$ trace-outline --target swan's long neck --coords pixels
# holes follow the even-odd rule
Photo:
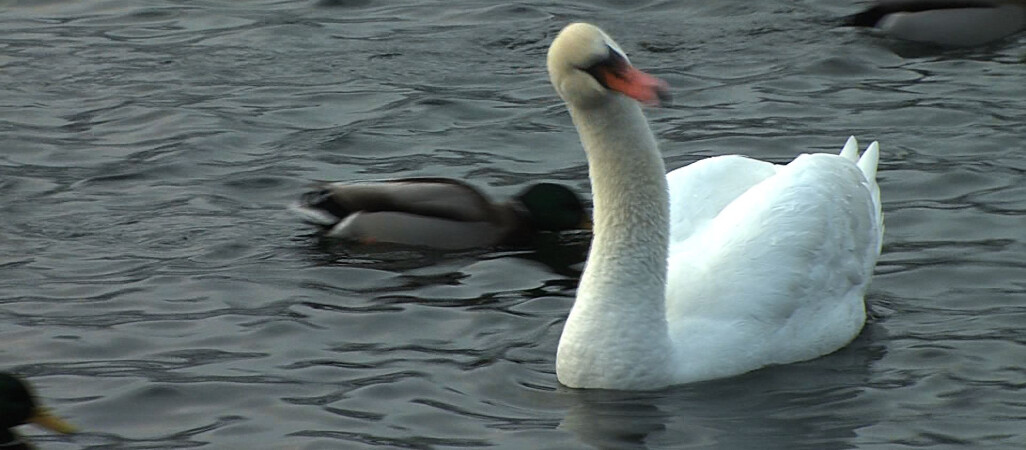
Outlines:
[[[570,110],[587,154],[594,206],[594,238],[584,279],[593,278],[597,272],[630,270],[635,275],[646,275],[644,282],[659,289],[658,306],[662,307],[666,273],[669,207],[665,168],[653,135],[637,103],[622,97],[617,97],[601,110]],[[626,284],[636,288],[639,280],[618,276]]]
[[[599,107],[586,109],[569,106],[587,155],[594,202],[594,237],[575,303],[564,329],[557,358],[557,372],[561,382],[569,386],[601,387],[594,384],[614,380],[618,388],[628,387],[623,383],[653,386],[661,382],[650,377],[668,373],[662,367],[666,364],[670,346],[665,315],[665,295],[669,226],[669,206],[665,169],[653,135],[637,103],[625,97],[617,96]]]

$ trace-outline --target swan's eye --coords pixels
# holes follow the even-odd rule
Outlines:
[[[607,45],[608,54],[605,58],[583,69],[587,73],[589,74],[604,87],[608,89],[610,88],[607,82],[610,76],[622,79],[624,79],[631,66],[625,57],[617,51]]]

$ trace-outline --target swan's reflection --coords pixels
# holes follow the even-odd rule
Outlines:
[[[871,323],[851,345],[833,354],[809,362],[769,368],[733,378],[689,385],[651,392],[636,392],[563,389],[573,403],[560,425],[560,429],[574,433],[579,441],[593,448],[608,449],[705,448],[740,449],[812,449],[823,450],[853,448],[856,430],[879,422],[879,409],[860,398],[868,381],[872,364],[884,356],[885,350],[878,344],[883,328]]]
[[[579,440],[596,448],[623,449],[646,449],[649,436],[664,431],[667,423],[672,420],[671,414],[657,407],[658,395],[650,393],[635,393],[615,391],[602,391],[568,390],[570,395],[580,401],[568,411],[559,428],[575,433]]]

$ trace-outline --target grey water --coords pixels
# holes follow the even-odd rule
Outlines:
[[[516,2],[405,0],[259,1],[0,0],[0,369],[27,375],[49,406],[83,430],[67,437],[23,429],[43,449],[267,448],[272,449],[588,449],[775,449],[1026,448],[1026,35],[984,47],[958,50],[923,48],[836,26],[834,18],[855,12],[858,4],[845,0]],[[313,181],[435,176],[462,178],[501,198],[539,180],[566,183],[588,196],[587,168],[572,123],[548,82],[544,64],[547,45],[562,26],[577,19],[599,24],[622,44],[635,65],[670,82],[674,105],[647,110],[670,169],[713,155],[739,153],[780,163],[809,151],[838,151],[849,135],[881,142],[880,182],[887,225],[884,248],[867,300],[871,319],[855,342],[831,356],[721,380],[643,393],[571,390],[557,384],[553,356],[588,248],[587,234],[552,235],[535,247],[445,254],[406,248],[360,249],[322,240],[288,213],[286,207]]]

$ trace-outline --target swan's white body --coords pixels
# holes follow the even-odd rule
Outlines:
[[[548,66],[554,86],[567,103],[588,157],[594,204],[594,239],[579,289],[559,343],[556,366],[559,382],[571,387],[622,389],[649,389],[740,374],[765,366],[806,360],[832,352],[850,342],[860,332],[865,319],[864,296],[880,249],[883,227],[875,175],[879,150],[874,142],[858,160],[855,140],[851,138],[840,155],[806,154],[783,166],[737,156],[711,157],[665,175],[664,164],[638,102],[604,87],[583,69],[608,52],[620,50],[601,30],[586,24],[572,24],[563,31],[550,48]]]

